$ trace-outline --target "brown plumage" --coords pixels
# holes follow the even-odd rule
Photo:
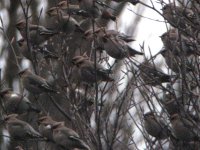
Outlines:
[[[103,44],[103,46],[108,55],[116,59],[122,59],[128,57],[132,57],[136,55],[143,55],[143,53],[138,51],[137,51],[129,46],[125,40],[123,40],[123,37],[119,35],[120,36],[116,36],[116,33],[107,33],[109,34],[104,34],[104,35],[101,40],[102,40]]]
[[[39,45],[46,41],[51,37],[57,34],[58,32],[50,30],[44,27],[44,26],[32,24],[30,23],[28,23],[29,29],[29,33],[30,39],[29,39],[32,45]],[[26,28],[26,22],[25,20],[21,20],[16,24],[16,28],[17,28],[24,39],[27,39]]]
[[[161,49],[161,54],[164,58],[167,65],[170,69],[176,73],[179,73],[179,75],[184,68],[186,72],[193,71],[195,69],[193,65],[186,60],[184,59],[185,60],[181,60],[181,58],[177,55],[176,55],[171,51],[167,49],[163,49],[162,51]]]
[[[140,72],[140,76],[143,80],[145,83],[145,84],[154,86],[159,85],[163,83],[169,82],[171,81],[171,77],[174,77],[169,75],[168,75],[162,72],[162,70],[157,68],[150,63],[151,62],[145,61],[141,64],[140,64],[139,68]]]
[[[199,23],[196,18],[195,14],[192,10],[185,7],[177,6],[176,7],[174,3],[168,3],[170,4],[166,4],[162,9],[163,13],[163,17],[169,22],[169,24],[176,28],[181,28],[183,30],[189,29],[191,26],[194,27],[196,26],[194,25],[199,25]]]
[[[9,133],[12,138],[20,139],[33,138],[40,138],[42,137],[31,125],[24,121],[20,120],[16,118],[17,116],[16,114],[12,114],[7,116],[4,118],[4,120],[6,124],[6,129],[7,129]]]
[[[40,117],[38,120],[39,126],[39,131],[42,136],[47,138],[48,140],[53,141],[53,133],[51,129],[54,123],[55,125],[56,121],[55,121],[49,116],[42,116],[44,117]]]
[[[49,92],[58,93],[60,92],[53,90],[55,89],[52,89],[50,85],[47,81],[47,80],[43,78],[40,76],[36,75],[33,73],[28,69],[25,69],[23,70],[18,73],[22,81],[24,88],[25,88],[30,92],[35,94],[39,94],[43,92]]]
[[[194,121],[190,119],[190,120],[177,114],[175,114],[171,116],[170,121],[172,125],[172,128],[177,139],[178,138],[179,140],[186,141],[191,141],[196,140],[198,139],[199,141],[199,129],[197,128],[198,126]]]
[[[83,29],[80,26],[76,19],[74,18],[70,15],[69,15],[62,10],[57,7],[54,7],[50,8],[47,12],[47,14],[51,17],[55,18],[54,27],[57,32],[63,32],[61,33],[71,34],[75,32],[79,32],[84,33]]]
[[[19,114],[30,112],[30,111],[39,113],[41,110],[36,107],[35,105],[30,102],[28,98],[20,94],[14,92],[10,89],[5,89],[1,91],[0,92],[0,97],[3,99],[5,110],[8,114],[16,113]]]
[[[78,148],[81,149],[90,150],[89,146],[82,140],[80,138],[78,134],[73,130],[69,128],[65,127],[65,126],[58,123],[56,123],[52,126],[53,132],[53,138],[56,143],[57,144],[63,147],[63,148],[70,149]]]
[[[80,9],[81,9],[87,12],[90,17],[97,18],[100,16],[101,16],[101,11],[98,5],[95,3],[95,5],[93,5],[93,0],[78,0],[79,2]]]
[[[192,38],[188,37],[184,35],[176,29],[171,29],[164,33],[160,36],[165,48],[173,52],[173,54],[178,56],[182,55],[189,56],[193,54],[194,55],[200,55],[200,46],[197,41]]]
[[[85,58],[82,56],[75,56],[72,60],[73,64],[77,67],[77,73],[80,81],[92,84],[93,83],[100,81],[106,81],[110,82],[115,80],[110,77],[109,78],[109,73],[112,72],[108,69],[106,69],[101,65],[97,63],[96,66],[96,81],[95,78],[95,69],[94,62],[87,59],[89,58],[85,57]]]
[[[145,114],[144,115],[144,125],[145,129],[147,132],[149,134],[154,137],[158,139],[165,139],[169,137],[169,134],[170,132],[167,125],[164,122],[164,121],[156,117],[153,112],[149,112]]]

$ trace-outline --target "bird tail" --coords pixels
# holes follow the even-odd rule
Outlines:
[[[141,55],[145,54],[142,52],[140,52],[128,46],[128,52],[129,56]]]
[[[77,137],[72,136],[68,137],[77,142],[77,146],[79,146],[76,148],[79,148],[87,150],[91,150],[89,146],[83,141]]]
[[[40,35],[51,35],[51,36],[59,33],[56,31],[51,30],[47,29],[45,30],[40,30],[39,34],[40,32]]]

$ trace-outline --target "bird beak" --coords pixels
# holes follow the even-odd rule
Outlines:
[[[16,74],[21,77],[24,72],[24,70],[20,71]]]

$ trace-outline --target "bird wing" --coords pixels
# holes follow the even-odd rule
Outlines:
[[[48,90],[52,90],[50,87],[49,83],[44,79],[42,77],[34,75],[30,76],[27,76],[28,79],[30,84],[34,85],[32,86],[38,86],[36,87],[43,88]]]
[[[25,127],[24,125],[24,130],[25,130],[28,136],[33,137],[42,137],[39,132],[38,132],[30,125],[26,123]]]
[[[21,121],[17,120],[19,121],[12,121],[7,124],[9,124],[13,127],[11,128],[19,129],[24,127]]]

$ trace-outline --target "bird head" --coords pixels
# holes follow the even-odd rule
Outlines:
[[[38,121],[39,124],[44,123],[48,123],[48,124],[52,122],[52,123],[55,122],[50,116],[43,116],[39,118]]]
[[[48,9],[46,13],[49,15],[47,16],[53,17],[54,16],[58,16],[58,15],[61,11],[59,7],[50,7],[52,8]]]
[[[0,97],[2,97],[6,94],[8,94],[13,91],[12,90],[11,88],[7,88],[5,89],[0,91]]]
[[[54,130],[60,127],[66,126],[64,124],[64,122],[56,122],[52,125],[51,129]]]
[[[174,121],[178,119],[179,117],[179,115],[178,114],[174,114],[170,116],[170,121]]]
[[[12,119],[14,119],[18,117],[18,114],[9,114],[11,115],[4,116],[4,121],[6,122]]]
[[[76,56],[72,58],[72,64],[77,65],[77,66],[83,63],[84,60],[89,60],[89,58],[85,52],[82,56]]]
[[[166,39],[165,38],[169,37],[168,36],[168,32],[163,33],[161,36],[158,37],[160,37],[162,41]]]
[[[165,56],[166,53],[167,55],[167,51],[164,47],[160,52],[161,55]]]
[[[23,39],[18,40],[17,43],[19,46],[20,47],[22,47],[24,45],[25,41],[25,39],[21,38]]]
[[[153,119],[154,117],[155,119],[154,112],[150,111],[151,112],[148,112],[143,115],[144,119],[145,120],[151,118]]]
[[[21,20],[16,23],[16,28],[19,30],[21,30],[25,28],[26,26],[26,21],[25,20]]]
[[[67,1],[62,1],[58,3],[57,6],[62,9],[67,9],[69,4]]]
[[[27,69],[25,69],[19,72],[18,73],[19,76],[22,77],[28,73],[29,71],[28,67]]]

